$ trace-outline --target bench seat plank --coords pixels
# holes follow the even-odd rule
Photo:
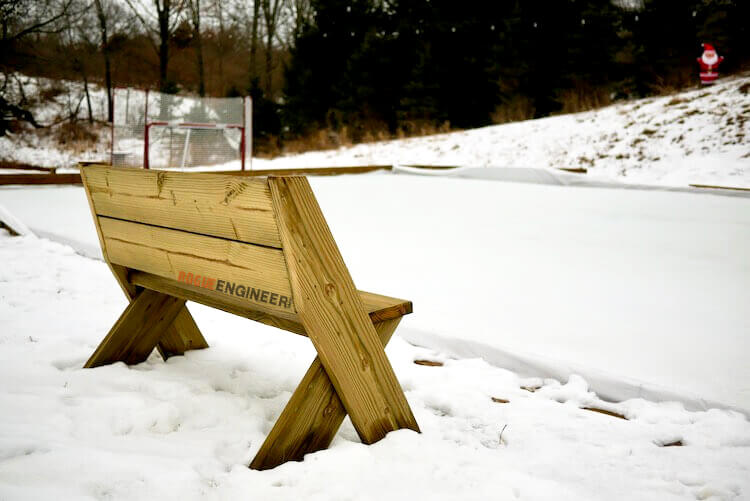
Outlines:
[[[253,320],[294,333],[306,336],[305,329],[298,319],[291,319],[283,318],[261,311],[255,310],[238,301],[234,302],[228,301],[223,294],[187,284],[182,282],[139,271],[132,271],[128,277],[129,283],[186,300],[195,302]],[[362,291],[358,291],[366,311],[374,323],[390,320],[412,313],[413,309],[411,301],[391,297]]]

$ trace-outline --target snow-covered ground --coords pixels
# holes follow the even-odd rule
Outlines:
[[[744,359],[750,347],[750,286],[750,199],[653,191],[566,187],[479,180],[374,174],[370,175],[312,178],[312,184],[359,288],[413,299],[416,313],[405,320],[403,336],[413,342],[438,348],[455,357],[476,357],[525,374],[566,379],[571,374],[581,374],[605,397],[617,401],[633,397],[679,400],[692,409],[729,406],[750,415],[750,367]],[[99,257],[99,247],[82,187],[37,187],[0,189],[0,204],[39,235],[72,245],[84,255]]]
[[[750,497],[750,308],[750,197],[577,186],[571,177],[544,184],[556,167],[588,167],[586,179],[677,186],[698,183],[750,187],[749,77],[680,95],[624,104],[598,111],[417,139],[373,144],[253,163],[256,169],[364,164],[434,164],[475,166],[443,176],[408,176],[409,170],[310,180],[358,288],[413,299],[415,312],[405,318],[387,351],[423,432],[398,431],[372,447],[362,446],[348,420],[330,449],[263,473],[246,468],[314,355],[308,340],[196,305],[190,307],[212,348],[163,362],[156,356],[133,368],[118,364],[89,371],[80,368],[124,307],[125,300],[102,260],[82,187],[0,187],[0,216],[17,228],[29,227],[37,236],[12,237],[0,231],[0,498],[191,499],[385,499],[744,499]],[[45,143],[35,147],[42,159],[64,154]],[[594,407],[621,413],[628,421],[582,409]],[[415,366],[415,359],[439,360],[443,367]],[[13,148],[0,140],[0,158]],[[504,182],[510,178],[540,183]]]
[[[655,403],[640,399],[614,404],[602,402],[581,377],[573,376],[566,381],[523,377],[478,359],[451,359],[430,349],[415,347],[396,336],[387,350],[423,432],[398,431],[373,446],[362,446],[348,420],[329,449],[261,473],[246,468],[314,355],[308,340],[197,305],[190,306],[212,348],[163,362],[155,356],[133,368],[120,363],[88,371],[80,368],[126,303],[104,263],[77,255],[70,247],[29,236],[12,238],[0,230],[0,401],[0,499],[387,499],[624,499],[743,499],[750,493],[750,424],[742,414],[723,410],[688,412],[678,403]],[[626,415],[627,420],[582,409],[596,406]],[[446,360],[442,368],[414,365],[416,359]],[[430,256],[425,247],[419,256],[404,254],[399,258],[413,261]],[[425,316],[431,307],[417,303],[416,316]],[[397,253],[386,254],[380,264],[387,264]],[[543,386],[533,393],[521,388]]]

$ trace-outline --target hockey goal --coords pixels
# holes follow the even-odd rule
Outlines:
[[[111,165],[151,168],[186,168],[207,167],[220,165],[229,170],[251,168],[252,135],[251,130],[252,105],[249,97],[219,98],[180,96],[145,90],[119,88],[114,91],[114,111],[111,142]]]

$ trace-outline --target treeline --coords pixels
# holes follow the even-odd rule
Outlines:
[[[169,93],[189,93],[211,96],[253,95],[257,103],[256,110],[267,116],[257,118],[261,123],[269,123],[272,131],[280,131],[277,102],[282,96],[285,64],[297,25],[301,25],[310,8],[308,1],[290,0],[0,0],[0,70],[4,74],[0,86],[0,122],[6,122],[0,133],[7,129],[7,121],[28,119],[28,110],[18,111],[25,103],[10,103],[4,98],[14,89],[13,74],[17,72],[33,76],[80,81],[87,87],[93,82],[104,86],[111,97],[113,87],[134,87],[155,89]],[[111,121],[111,110],[106,118]]]
[[[412,0],[374,1],[314,0],[312,18],[293,45],[285,85],[285,122],[297,133],[312,127],[354,127],[375,123],[392,131],[423,122],[464,128],[596,107],[619,98],[635,97],[682,87],[697,82],[696,58],[701,54],[701,42],[713,43],[726,59],[722,70],[732,72],[750,60],[750,2],[744,0],[654,0],[613,2],[609,0],[517,0],[513,1],[449,0]]]
[[[465,128],[593,108],[620,99],[674,90],[695,83],[701,42],[713,43],[725,59],[722,72],[738,71],[750,62],[750,1],[741,0],[348,0],[0,0],[0,67],[6,76],[0,100],[11,72],[99,83],[109,89],[115,86],[134,86],[218,96],[253,95],[256,145],[271,151],[301,138],[319,138],[310,147],[456,128]],[[1,115],[21,118],[17,110],[3,99]]]

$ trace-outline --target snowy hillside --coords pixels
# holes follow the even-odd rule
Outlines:
[[[106,123],[106,92],[97,85],[89,85],[89,97],[87,101],[83,83],[30,77],[20,74],[9,74],[5,92],[5,96],[8,101],[28,109],[36,121],[42,128],[36,129],[27,124],[21,131],[14,131],[4,137],[0,137],[0,160],[45,167],[71,167],[81,160],[93,160],[106,158],[109,154],[110,129]],[[83,137],[77,137],[66,134],[64,123],[73,118],[86,125],[88,118],[88,104],[90,100],[92,117],[96,122],[85,130],[90,133]]]
[[[724,78],[715,86],[691,90],[673,95],[630,101],[594,111],[507,124],[432,136],[359,145],[340,149],[280,157],[273,160],[254,159],[253,168],[273,168],[363,165],[434,165],[480,167],[518,167],[542,169],[583,168],[588,170],[586,177],[596,180],[674,186],[705,184],[750,188],[750,76]],[[107,159],[109,150],[109,132],[101,126],[95,129],[99,137],[93,149],[84,145],[58,144],[50,132],[34,131],[0,139],[0,159],[53,167],[74,166],[78,160]],[[59,90],[51,106],[33,106],[32,110],[42,123],[49,124],[75,109],[82,120],[87,114],[81,85],[73,83],[57,83],[42,79],[19,77],[19,85],[28,96]],[[103,119],[104,93],[92,85],[92,104],[96,118]],[[220,168],[239,169],[239,165],[228,164]]]
[[[595,111],[508,124],[434,136],[362,145],[332,151],[316,152],[276,159],[269,166],[295,167],[334,165],[383,164],[555,168],[588,168],[588,177],[637,183],[682,186],[690,184],[714,184],[750,188],[750,77],[723,79],[717,85],[668,96],[632,101]],[[267,163],[256,161],[258,168],[265,168]]]

